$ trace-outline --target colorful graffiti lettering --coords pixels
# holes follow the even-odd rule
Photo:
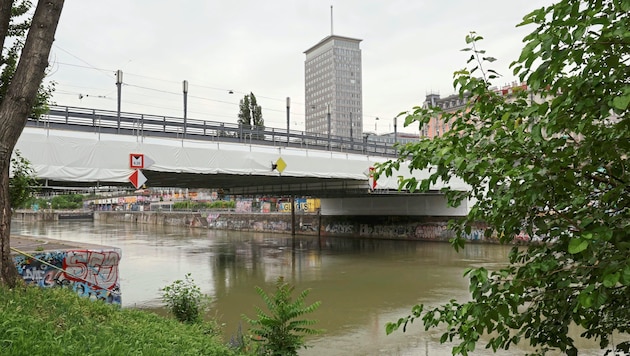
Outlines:
[[[240,200],[236,202],[235,211],[240,213],[244,213],[251,212],[252,210],[252,201],[250,200]]]
[[[320,207],[320,199],[301,199],[295,199],[294,201],[295,211],[298,212],[309,213],[316,212]],[[291,213],[291,202],[282,202],[278,204],[278,212]]]
[[[83,281],[102,288],[111,289],[117,285],[118,281],[118,267],[120,256],[118,252],[114,251],[105,251],[76,250],[68,252],[63,264],[63,269],[66,271],[68,279],[78,282]]]
[[[38,253],[33,256],[18,255],[13,258],[18,272],[26,284],[36,285],[42,287],[48,287],[65,286],[70,287],[80,295],[117,304],[121,303],[118,273],[118,266],[120,259],[120,253],[114,250],[106,251],[77,250],[55,251]]]

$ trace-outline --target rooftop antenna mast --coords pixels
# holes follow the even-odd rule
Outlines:
[[[331,37],[334,34],[333,29],[333,7],[331,4],[330,9],[331,25]]]

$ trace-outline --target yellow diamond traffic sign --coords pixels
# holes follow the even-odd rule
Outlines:
[[[276,162],[276,167],[277,171],[281,173],[286,169],[287,165],[285,161],[281,158],[279,158]]]

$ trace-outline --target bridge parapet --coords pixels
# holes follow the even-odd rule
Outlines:
[[[59,129],[108,134],[115,134],[136,136],[141,140],[147,137],[163,137],[187,140],[194,140],[241,143],[279,147],[289,147],[376,155],[388,157],[396,156],[397,152],[393,146],[384,142],[370,141],[366,135],[362,140],[353,140],[342,136],[307,133],[303,131],[281,129],[195,119],[122,112],[94,109],[63,106],[51,106],[47,114],[38,119],[29,119],[27,126],[43,127],[50,129]]]

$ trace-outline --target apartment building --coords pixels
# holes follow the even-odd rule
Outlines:
[[[362,68],[360,42],[363,40],[335,35],[330,35],[304,52],[306,56],[305,63],[305,128],[307,132],[324,135],[339,136],[357,139],[361,139],[363,135],[362,98]]]

